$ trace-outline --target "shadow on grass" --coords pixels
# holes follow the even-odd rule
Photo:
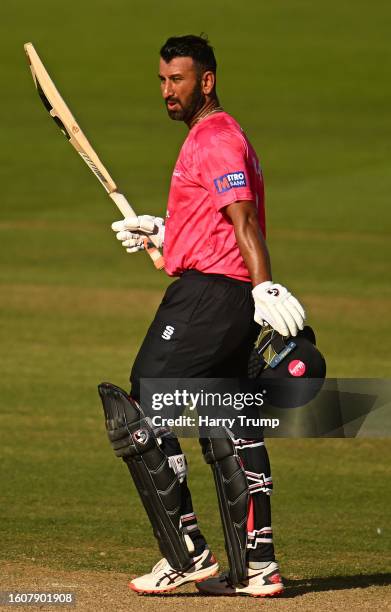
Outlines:
[[[285,588],[284,597],[294,597],[302,595],[308,592],[321,592],[339,590],[357,589],[358,588],[365,589],[374,586],[386,586],[391,584],[391,573],[378,573],[378,574],[339,576],[319,577],[307,579],[298,579],[292,580],[288,579],[284,579]]]
[[[292,598],[301,596],[307,593],[315,593],[339,590],[358,589],[358,588],[365,589],[374,586],[387,586],[391,584],[391,573],[378,573],[378,574],[339,576],[319,577],[307,579],[283,579],[286,588],[283,594],[278,597],[287,598]],[[195,592],[190,592],[181,593],[177,591],[170,593],[171,592],[152,594],[145,594],[141,597],[157,598],[161,597],[168,598],[183,598],[206,597],[209,595]]]

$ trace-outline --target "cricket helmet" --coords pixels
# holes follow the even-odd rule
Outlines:
[[[259,380],[266,392],[265,397],[268,403],[274,406],[287,408],[302,406],[306,404],[316,396],[322,388],[326,372],[326,363],[322,354],[316,346],[315,334],[312,328],[307,326],[294,337],[284,337],[267,324],[262,329],[256,341],[248,363],[248,378]]]

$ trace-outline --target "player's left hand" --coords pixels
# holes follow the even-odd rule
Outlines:
[[[111,228],[116,234],[117,239],[120,240],[128,253],[132,253],[145,249],[144,243],[145,239],[152,235],[157,239],[158,243],[154,245],[160,248],[163,246],[165,229],[164,224],[164,219],[148,215],[139,215],[141,216],[127,217],[121,221],[112,223]]]
[[[255,304],[255,313],[254,318],[256,322],[262,325],[264,320],[283,336],[296,336],[299,330],[304,328],[305,312],[298,300],[284,287],[271,281],[267,281],[255,286],[252,291]]]

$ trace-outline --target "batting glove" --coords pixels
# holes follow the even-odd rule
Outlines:
[[[134,253],[144,249],[144,240],[153,234],[158,242],[154,241],[155,246],[162,248],[164,241],[164,231],[165,233],[164,220],[161,218],[148,215],[140,215],[142,216],[127,217],[123,220],[112,223],[111,228],[116,234],[117,239],[122,243],[128,253]]]
[[[264,320],[283,336],[296,336],[299,330],[304,328],[305,312],[298,300],[284,287],[271,281],[267,281],[255,286],[252,292],[255,304],[255,313],[254,320],[262,326]]]

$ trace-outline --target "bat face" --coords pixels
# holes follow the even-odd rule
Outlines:
[[[24,47],[29,63],[34,83],[43,104],[62,132],[100,182],[124,216],[135,216],[135,213],[124,195],[118,192],[116,185],[89,142],[48,74],[34,47],[31,43],[26,43]],[[164,261],[157,248],[147,249],[157,269],[163,269]],[[154,236],[151,236],[151,241],[154,242]]]
[[[34,80],[39,95],[45,107],[66,138],[71,142],[72,136],[68,131],[58,115],[56,114],[54,109],[45,94],[36,75],[34,75]],[[92,171],[106,188],[107,181],[99,169],[85,152],[78,150],[79,154]],[[76,134],[81,130],[74,122],[72,129],[73,133]],[[34,74],[32,66],[31,68],[33,74]]]
[[[41,85],[38,78],[31,61],[28,51],[25,45],[25,49],[33,79],[35,85],[40,98],[43,104],[64,135],[69,141],[71,137],[65,127],[62,121],[55,114],[54,110]]]
[[[66,137],[101,183],[109,194],[117,190],[117,186],[102,163],[73,116],[70,110],[58,91],[31,43],[27,43],[24,47],[29,63],[35,86],[43,104],[52,118]]]
[[[54,110],[50,102],[46,96],[36,76],[34,79],[38,93],[45,107],[64,135],[68,140],[71,140],[71,135],[69,134],[60,118],[56,115]]]

